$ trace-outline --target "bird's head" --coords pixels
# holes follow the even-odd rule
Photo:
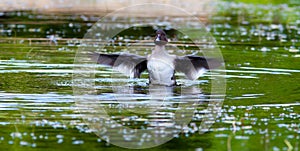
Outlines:
[[[156,31],[156,35],[154,41],[155,44],[158,45],[166,45],[168,41],[166,34],[163,30],[160,29]]]

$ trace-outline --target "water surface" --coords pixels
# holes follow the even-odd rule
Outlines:
[[[73,68],[87,65],[73,65],[76,49],[80,47],[78,39],[73,39],[82,37],[85,31],[95,20],[82,21],[79,16],[71,16],[64,19],[69,22],[60,22],[54,25],[45,24],[37,25],[26,22],[16,22],[19,18],[10,13],[9,20],[1,23],[0,64],[0,142],[2,150],[28,150],[55,149],[99,150],[104,149],[109,150],[122,149],[110,143],[105,136],[101,139],[94,133],[93,126],[89,125],[88,116],[101,116],[101,114],[88,109],[100,107],[107,109],[110,120],[118,121],[113,126],[125,125],[132,129],[148,129],[152,127],[162,128],[159,136],[170,134],[174,138],[166,143],[151,150],[189,149],[194,150],[286,150],[299,150],[300,86],[298,81],[300,76],[299,53],[299,21],[286,23],[266,22],[255,20],[250,16],[240,19],[228,18],[227,14],[218,14],[207,27],[216,39],[224,57],[226,70],[218,70],[207,74],[195,81],[185,80],[182,74],[177,74],[182,87],[169,89],[149,87],[146,73],[142,75],[142,79],[134,80],[129,79],[124,76],[117,77],[118,74],[107,67],[101,66],[96,66],[95,77],[91,79],[95,84],[95,93],[85,95],[92,100],[77,103],[72,89],[74,85],[72,78],[74,72]],[[204,134],[199,134],[199,127],[207,112],[207,108],[211,102],[211,98],[224,97],[209,93],[212,79],[222,77],[226,78],[227,83],[225,100],[220,113],[216,116],[215,123]],[[129,32],[124,32],[117,47],[107,47],[106,53],[117,52],[126,49],[126,41],[137,40],[152,40],[146,36],[128,36]],[[71,39],[58,41],[58,45],[51,44],[47,41],[34,40],[30,44],[26,37],[46,38],[54,30],[59,36]],[[192,120],[186,125],[180,125],[173,120],[177,116],[178,105],[185,109],[181,114],[188,113]],[[178,37],[178,47],[181,53],[197,51],[193,46],[187,46],[185,37]],[[122,130],[120,139],[138,143],[143,140],[135,140],[130,131]],[[151,44],[138,43],[138,54],[148,54],[151,50]],[[31,19],[36,15],[29,12],[23,12],[21,17]],[[154,29],[150,28],[132,29],[138,31],[152,32]],[[154,138],[145,136],[143,142]],[[259,9],[257,10],[248,9],[259,14]],[[7,39],[15,36],[21,39]],[[40,18],[46,17],[41,14]]]

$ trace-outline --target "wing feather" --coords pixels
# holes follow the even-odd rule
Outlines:
[[[123,53],[125,54],[104,54],[94,53],[92,56],[92,60],[97,61],[98,65],[99,64],[105,65],[113,67],[113,69],[131,77],[138,78],[140,78],[141,73],[147,69],[147,62],[146,57],[143,57],[138,55]]]
[[[175,71],[184,73],[187,78],[191,80],[195,80],[196,79],[208,70],[216,68],[220,66],[222,64],[217,59],[201,57],[202,56],[180,56],[182,57],[177,57],[175,60]]]

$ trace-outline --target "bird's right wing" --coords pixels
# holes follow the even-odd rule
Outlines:
[[[138,55],[123,53],[125,54],[104,54],[94,53],[92,56],[92,60],[97,61],[98,65],[99,64],[105,65],[113,67],[113,69],[122,73],[126,75],[131,77],[138,78],[140,77],[141,73],[147,69],[147,61],[146,57],[143,57]]]

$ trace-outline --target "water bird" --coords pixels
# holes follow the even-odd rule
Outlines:
[[[156,35],[154,41],[155,46],[151,53],[147,56],[142,56],[128,53],[116,54],[105,54],[93,53],[92,57],[95,62],[96,60],[98,64],[107,65],[113,67],[113,69],[118,71],[133,78],[140,78],[142,72],[147,70],[149,74],[149,84],[158,85],[171,86],[175,86],[177,85],[175,76],[175,72],[180,72],[184,73],[187,78],[191,80],[195,80],[196,79],[208,70],[213,69],[218,67],[222,64],[219,60],[212,58],[206,58],[202,56],[190,55],[183,56],[179,56],[173,55],[168,53],[165,47],[168,42],[167,35],[163,30],[160,29],[156,31]]]

